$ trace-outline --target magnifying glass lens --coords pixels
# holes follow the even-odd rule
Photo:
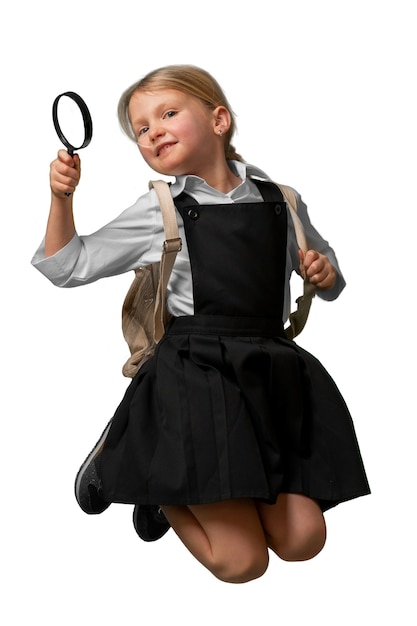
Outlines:
[[[54,100],[52,112],[55,129],[62,143],[67,147],[68,151],[71,155],[77,150],[84,148],[89,144],[92,138],[92,121],[90,113],[86,104],[82,98],[74,92],[66,92],[61,94]]]
[[[83,118],[81,111],[73,99],[67,97],[63,97],[59,100],[57,113],[61,130],[68,142],[72,146],[81,146],[84,141],[85,132]]]

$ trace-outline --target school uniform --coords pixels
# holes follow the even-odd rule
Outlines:
[[[244,182],[229,194],[220,194],[196,177],[180,177],[171,187],[184,246],[176,261],[168,288],[168,307],[173,317],[153,357],[138,370],[114,416],[99,460],[104,500],[142,504],[198,504],[236,498],[254,498],[273,503],[281,492],[301,493],[317,500],[323,511],[341,502],[370,492],[350,413],[332,378],[316,358],[285,337],[283,323],[289,312],[289,275],[298,268],[297,244],[281,193],[259,169],[232,161],[231,166]],[[73,286],[159,260],[163,236],[162,222],[152,190],[117,219],[87,238],[76,236],[62,251],[45,260],[41,245],[32,263],[58,286]],[[334,289],[318,293],[326,299],[336,298],[345,285],[333,251],[312,226],[300,197],[298,207],[310,247],[327,255],[339,273]]]

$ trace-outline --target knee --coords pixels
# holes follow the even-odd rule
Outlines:
[[[310,560],[319,554],[323,548],[326,541],[326,527],[323,519],[322,522],[312,525],[297,532],[289,532],[286,537],[283,537],[273,549],[277,553],[279,557],[286,561],[293,562]]]
[[[210,568],[211,572],[220,580],[224,582],[235,583],[245,583],[258,578],[262,576],[268,568],[269,558],[267,549],[253,554],[247,553],[241,553],[235,557],[226,559],[222,559],[212,564]]]

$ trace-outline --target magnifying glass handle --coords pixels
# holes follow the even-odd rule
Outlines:
[[[73,156],[74,153],[73,148],[68,147],[67,151],[70,156]],[[64,192],[64,195],[68,197],[70,197],[72,194],[72,192]]]

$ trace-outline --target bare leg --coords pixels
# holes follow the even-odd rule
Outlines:
[[[257,507],[264,529],[268,545],[279,557],[287,561],[301,561],[310,559],[317,555],[323,548],[326,540],[326,526],[322,512],[317,502],[305,496],[298,494],[285,494],[280,494],[275,505],[270,505],[257,502]]]
[[[196,558],[218,578],[226,582],[241,583],[260,577],[267,569],[269,556],[265,536],[256,506],[252,500],[241,499],[220,502],[209,504],[188,506],[162,506],[162,510],[173,528],[184,544]]]

